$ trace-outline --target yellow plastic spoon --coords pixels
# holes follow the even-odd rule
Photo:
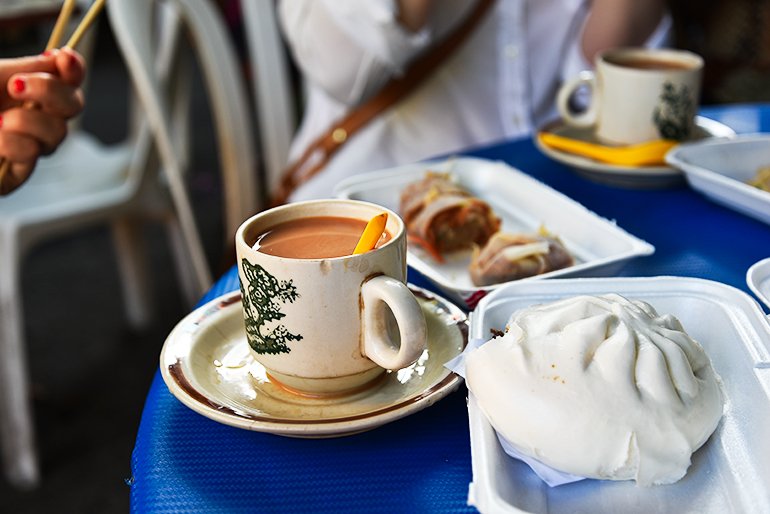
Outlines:
[[[387,211],[373,217],[367,224],[352,254],[359,254],[367,252],[374,248],[381,236],[385,228],[388,217]]]
[[[545,146],[570,153],[591,158],[598,161],[610,164],[630,166],[644,166],[665,165],[665,154],[679,142],[661,139],[633,145],[615,147],[581,141],[541,131],[538,136],[540,142]]]

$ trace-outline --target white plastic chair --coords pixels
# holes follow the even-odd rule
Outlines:
[[[84,133],[73,133],[50,159],[42,162],[28,183],[13,194],[0,200],[0,430],[6,474],[16,486],[33,487],[39,480],[28,390],[28,374],[25,356],[20,281],[23,256],[39,241],[96,223],[111,223],[114,231],[129,319],[138,324],[148,320],[150,300],[138,224],[147,218],[161,221],[168,229],[178,271],[189,302],[193,302],[210,286],[211,278],[183,180],[188,159],[186,102],[190,77],[180,70],[188,53],[179,46],[182,22],[187,28],[206,83],[217,135],[224,193],[226,233],[232,235],[240,222],[259,208],[253,134],[246,94],[232,47],[220,15],[207,0],[109,0],[108,17],[135,88],[143,121],[129,143],[108,149]],[[158,38],[147,34],[156,20],[161,20]],[[162,18],[155,17],[159,7],[167,7]]]
[[[275,192],[283,170],[287,167],[290,146],[296,129],[296,120],[297,108],[290,78],[290,61],[280,31],[274,1],[252,0],[240,0],[244,28],[253,77],[252,85],[259,139],[264,164],[265,188],[268,193]]]

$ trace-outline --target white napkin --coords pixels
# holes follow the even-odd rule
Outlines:
[[[585,478],[556,470],[529,456],[521,453],[512,446],[501,434],[496,431],[497,436],[505,453],[512,457],[522,461],[528,465],[538,477],[551,487],[553,487],[586,479]],[[473,351],[488,341],[481,339],[472,339],[461,354],[444,364],[446,368],[461,376],[465,379],[465,359],[468,353]]]

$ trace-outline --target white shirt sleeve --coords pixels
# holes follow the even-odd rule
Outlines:
[[[569,43],[566,50],[565,57],[562,67],[562,80],[568,80],[577,76],[581,71],[593,68],[593,64],[586,59],[583,53],[581,44],[582,36],[589,11],[589,5],[584,3],[576,13],[573,19],[571,28],[572,34],[568,39]]]
[[[414,34],[401,26],[397,19],[397,7],[394,0],[280,0],[279,11],[281,25],[295,60],[306,78],[339,102],[349,105],[355,104],[374,93],[392,76],[401,72],[407,62],[430,42],[430,30],[426,28]]]

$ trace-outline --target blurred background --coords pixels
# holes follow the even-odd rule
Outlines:
[[[32,383],[33,405],[42,478],[40,488],[26,493],[13,488],[0,477],[0,512],[17,513],[67,512],[108,514],[128,512],[130,457],[147,391],[158,366],[158,356],[166,335],[187,310],[177,282],[167,239],[160,226],[148,223],[146,231],[157,313],[148,329],[134,332],[126,320],[111,234],[108,227],[98,227],[43,244],[30,253],[24,265],[22,281],[27,351]],[[87,106],[82,117],[83,128],[107,144],[118,143],[126,137],[129,78],[105,18],[96,29],[93,59],[90,63]],[[194,84],[192,118],[193,154],[189,190],[209,262],[217,264],[225,257],[218,163],[208,111],[201,84]],[[39,53],[51,28],[40,31],[32,27],[0,31],[0,47],[4,56]]]
[[[706,104],[760,101],[770,101],[770,0],[703,0],[696,2],[689,0],[668,0],[674,23],[675,46],[688,49],[704,57],[705,61],[703,83],[702,102]]]

